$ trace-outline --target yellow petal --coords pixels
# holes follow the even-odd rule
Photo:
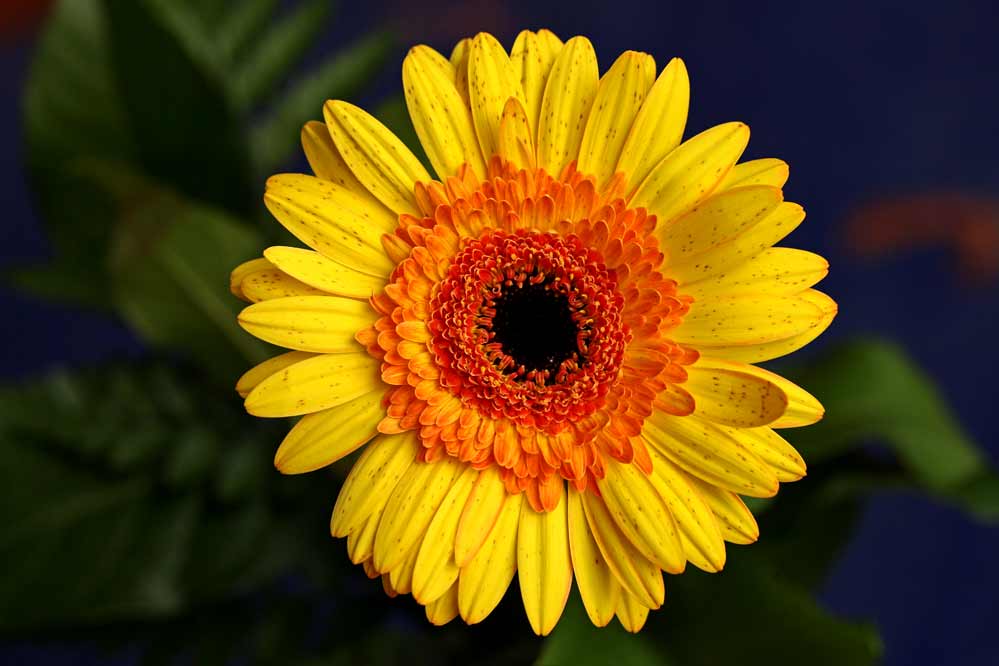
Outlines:
[[[837,314],[837,304],[822,292],[811,289],[797,295],[797,298],[808,302],[820,311],[820,317],[812,326],[802,333],[790,337],[756,345],[738,345],[713,347],[709,350],[712,357],[751,363],[766,361],[786,355],[806,345],[827,329]]]
[[[629,192],[634,192],[656,166],[680,144],[687,119],[690,95],[688,73],[682,60],[673,58],[656,80],[636,117],[623,146],[616,170],[626,175]]]
[[[758,428],[736,428],[728,429],[729,433],[758,457],[770,466],[780,482],[789,482],[798,480],[806,475],[806,465],[799,453],[782,437],[770,427]]]
[[[572,578],[572,566],[570,562],[567,517],[567,501],[563,496],[553,511],[538,512],[528,507],[521,511],[517,543],[517,565],[519,584],[525,610],[532,628],[537,635],[547,636],[555,626],[562,614],[571,588]]]
[[[441,180],[455,175],[462,164],[468,163],[474,172],[480,179],[485,177],[485,164],[476,137],[469,109],[456,88],[454,67],[438,53],[426,46],[413,47],[403,62],[403,81],[406,101],[415,129],[431,163]]]
[[[332,138],[341,155],[355,176],[371,194],[392,211],[398,214],[406,213],[420,215],[414,196],[414,183],[430,181],[430,177],[420,162],[404,144],[378,120],[358,107],[340,100],[330,100],[324,106],[324,116]]]
[[[750,365],[709,358],[702,356],[694,365],[687,368],[688,379],[682,386],[695,400],[695,414],[721,424],[743,428],[760,426],[774,422],[788,409],[789,397],[777,382],[758,368]]]
[[[384,506],[401,478],[414,463],[421,446],[414,431],[395,435],[380,435],[366,447],[345,480],[338,496],[331,518],[331,534],[336,537],[343,537],[361,528],[366,520],[377,510]]]
[[[753,366],[748,366],[759,376],[773,383],[783,391],[788,397],[788,406],[783,415],[777,420],[770,424],[773,428],[785,428],[798,427],[810,425],[822,419],[824,415],[824,408],[816,398],[799,386],[787,379],[764,369]],[[716,360],[716,364],[722,362]]]
[[[751,259],[772,246],[797,227],[805,217],[804,210],[797,204],[784,201],[772,213],[738,235],[699,254],[679,259],[671,260],[665,272],[681,284],[692,283],[714,274],[733,268]]]
[[[242,280],[240,288],[245,299],[253,303],[258,303],[269,300],[301,296],[309,296],[324,295],[322,291],[306,284],[288,275],[276,267],[260,270],[247,274]]]
[[[660,568],[641,554],[619,528],[601,498],[590,492],[584,492],[581,496],[588,525],[604,559],[620,585],[624,588],[624,593],[629,592],[637,598],[642,605],[651,608],[661,607],[664,597],[664,586]]]
[[[822,310],[811,302],[799,296],[782,296],[757,293],[706,299],[694,303],[680,325],[670,333],[677,342],[691,345],[703,352],[714,355],[714,347],[724,347],[758,345],[788,338],[805,332],[821,323],[824,317]]]
[[[655,166],[638,188],[630,202],[631,207],[644,207],[657,216],[659,225],[665,225],[675,218],[691,209],[711,194],[741,155],[749,141],[749,127],[742,123],[732,122],[711,128],[682,143]]]
[[[584,606],[591,621],[595,626],[602,627],[609,623],[613,617],[618,604],[621,589],[600,550],[590,530],[584,511],[580,494],[571,484],[568,490],[568,529],[573,569]]]
[[[322,354],[291,365],[264,380],[253,389],[245,400],[245,408],[250,414],[263,417],[279,417],[296,416],[324,410],[347,402],[362,395],[385,387],[379,377],[379,362],[364,352],[355,354]]]
[[[625,592],[623,592],[616,611],[617,618],[626,631],[632,633],[636,633],[640,631],[644,625],[649,614],[649,609],[641,603],[641,601],[632,595]]]
[[[458,42],[451,53],[449,61],[454,69],[455,81],[456,88],[466,107],[470,108],[468,90],[468,68],[469,50],[471,42],[471,38],[464,38]]]
[[[548,30],[542,30],[538,33],[525,30],[518,35],[513,45],[510,58],[515,70],[518,74],[524,94],[524,105],[531,130],[532,144],[537,135],[541,108],[546,84],[553,64],[563,45],[560,39]]]
[[[536,168],[535,152],[532,135],[524,107],[518,99],[511,97],[507,102],[504,108],[500,124],[497,148],[499,155],[505,160],[522,169],[532,169]]]
[[[724,541],[714,514],[695,488],[687,481],[683,472],[654,450],[649,452],[653,459],[653,472],[651,479],[657,491],[666,502],[677,524],[684,553],[687,559],[700,569],[710,572],[720,571],[725,564],[726,556]]]
[[[318,121],[309,121],[303,127],[301,135],[303,147],[306,157],[315,175],[322,179],[332,181],[339,186],[365,197],[371,205],[383,210],[382,215],[388,218],[395,216],[376,199],[368,193],[352,173],[333,142],[325,123]]]
[[[684,473],[687,480],[697,491],[716,517],[720,531],[725,540],[737,544],[747,544],[755,542],[759,536],[759,528],[752,513],[737,494],[688,474]]]
[[[419,548],[419,543],[415,543],[410,549],[407,554],[400,563],[394,566],[389,572],[389,581],[394,590],[400,594],[409,594],[412,589],[412,582],[415,564]]]
[[[311,353],[298,351],[292,351],[268,359],[250,369],[239,378],[235,387],[238,394],[244,398],[262,381],[289,366],[315,356]]]
[[[633,464],[607,460],[604,479],[598,480],[598,486],[606,507],[623,535],[643,556],[663,569],[672,573],[683,572],[685,560],[674,520],[665,501],[657,491],[649,477]]]
[[[499,473],[494,465],[481,472],[463,509],[455,539],[455,563],[462,568],[475,556],[498,517],[507,493]]]
[[[252,303],[256,303],[265,300],[290,296],[309,295],[318,295],[324,293],[286,274],[265,258],[259,258],[242,263],[233,270],[230,276],[230,291],[240,299]]]
[[[458,615],[458,584],[457,581],[446,592],[434,601],[426,605],[426,617],[433,624],[437,626],[442,626],[448,623]]]
[[[251,302],[242,291],[242,281],[249,275],[259,271],[271,269],[275,266],[265,258],[261,257],[244,262],[236,267],[230,274],[230,290],[233,295],[244,301]]]
[[[346,456],[370,440],[376,433],[376,426],[384,415],[384,409],[381,404],[383,391],[374,391],[324,411],[304,416],[289,432],[277,450],[274,460],[275,467],[284,474],[295,474],[313,471],[326,466]]]
[[[498,140],[500,123],[504,108],[508,99],[513,98],[523,101],[524,97],[518,74],[501,44],[489,33],[479,33],[472,40],[469,50],[468,72],[469,78],[469,98],[476,135],[483,154],[487,159],[498,153]]]
[[[564,45],[561,39],[550,30],[542,27],[537,33],[537,36],[540,48],[556,56]]]
[[[577,159],[588,116],[599,81],[599,73],[596,55],[590,41],[584,37],[577,36],[567,42],[555,60],[547,82],[541,108],[537,141],[538,165],[557,178],[568,164]]]
[[[418,462],[411,466],[400,480],[386,505],[375,542],[374,565],[381,571],[391,570],[400,563],[414,545],[421,539],[456,477],[462,471],[464,464],[447,455],[441,460],[430,463]]]
[[[273,299],[257,303],[246,308],[238,315],[238,322],[245,330],[258,338],[287,348],[320,353],[349,353],[362,352],[364,347],[353,338],[358,331],[372,324],[378,315],[365,301],[326,295],[308,295]]]
[[[391,598],[398,596],[399,592],[394,589],[391,584],[391,578],[388,572],[380,573],[380,576],[384,592]],[[373,568],[373,564],[369,565]],[[365,564],[368,565],[367,561]]]
[[[454,560],[454,546],[459,520],[475,481],[480,473],[468,466],[454,483],[435,514],[426,531],[426,535],[421,544],[413,575],[413,596],[419,603],[428,604],[447,592],[458,579],[459,569]]]
[[[459,68],[460,63],[465,62],[467,65],[468,50],[471,40],[470,38],[463,38],[456,43],[449,57],[449,61],[456,72]]]
[[[362,526],[347,536],[347,546],[348,554],[352,563],[359,564],[372,559],[374,542],[378,526],[387,496],[374,511],[363,522]]]
[[[781,190],[768,186],[748,186],[734,189],[714,194],[674,221],[657,225],[656,233],[668,258],[667,265],[674,262],[683,262],[733,238],[757,223],[777,208],[783,198]]]
[[[709,483],[746,495],[756,497],[770,497],[777,493],[779,483],[771,468],[722,430],[720,426],[694,416],[676,417],[660,412],[655,412],[644,421],[642,437],[663,456],[690,474]]]
[[[332,260],[317,252],[295,247],[274,246],[265,250],[264,255],[282,271],[305,284],[328,293],[352,298],[367,299],[382,289],[385,285],[386,280],[357,271]]]
[[[517,538],[519,519],[523,498],[523,494],[511,495],[507,494],[499,515],[487,538],[471,561],[461,568],[458,585],[458,603],[460,615],[469,624],[475,624],[483,620],[499,603],[511,582],[517,566]]]
[[[735,165],[719,186],[719,190],[723,190],[753,185],[765,185],[782,189],[788,179],[789,171],[788,165],[784,161],[773,158],[765,158],[749,161]]]
[[[696,282],[682,285],[682,292],[699,300],[756,293],[791,296],[796,295],[820,281],[828,274],[828,261],[816,254],[802,250],[781,247],[767,249],[752,259],[728,270],[719,272]]]
[[[649,54],[626,50],[601,78],[589,115],[579,151],[578,168],[581,173],[595,176],[598,188],[603,188],[614,174],[618,160],[629,131],[656,77],[656,62]]]
[[[357,271],[385,279],[394,267],[381,246],[381,236],[393,230],[396,220],[384,214],[384,208],[374,206],[368,197],[359,195],[332,182],[298,174],[281,174],[268,179],[264,200],[269,210],[280,223],[300,240],[322,254]]]

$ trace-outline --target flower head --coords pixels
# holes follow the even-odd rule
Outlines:
[[[237,384],[251,414],[268,417],[302,416],[278,449],[274,464],[285,474],[315,470],[366,445],[340,492],[330,524],[333,535],[347,538],[348,554],[392,594],[412,593],[434,623],[483,620],[499,602],[516,573],[530,624],[539,635],[551,632],[562,611],[574,577],[591,621],[602,626],[615,616],[633,632],[664,599],[663,571],[679,574],[688,562],[709,572],[725,565],[725,542],[750,543],[759,531],[739,495],[766,497],[805,474],[805,463],[774,428],[802,426],[822,418],[822,406],[802,388],[753,364],[786,354],[810,342],[829,325],[837,309],[832,300],[811,288],[828,270],[821,256],[773,246],[805,218],[800,206],[782,200],[788,166],[775,158],[738,163],[750,132],[741,122],[716,126],[681,143],[690,92],[684,64],[674,58],[658,76],[651,55],[627,51],[600,78],[593,47],[581,36],[565,43],[546,30],[520,33],[510,54],[488,33],[461,41],[449,60],[424,45],[411,49],[402,68],[409,113],[437,178],[378,120],[345,101],[326,102],[324,123],[306,124],[302,141],[315,176],[284,174],[269,179],[264,201],[277,220],[312,249],[274,247],[233,271],[232,291],[252,303],[238,319],[247,332],[291,350],[250,370]]]

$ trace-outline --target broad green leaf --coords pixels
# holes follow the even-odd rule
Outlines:
[[[139,160],[146,174],[188,195],[233,211],[247,213],[255,209],[248,147],[239,114],[229,98],[223,70],[203,25],[184,5],[164,0],[104,0],[108,19],[113,72],[138,149]]]
[[[844,666],[863,666],[878,663],[883,648],[874,627],[837,618],[821,608],[807,590],[791,583],[768,561],[749,551],[730,547],[729,560],[722,574],[708,574],[691,569],[680,576],[670,576],[667,582],[667,602],[661,610],[650,615],[645,633],[655,639],[676,664],[687,666],[713,666],[719,664],[782,666]]]
[[[363,38],[327,59],[324,63],[291,86],[253,131],[252,143],[258,172],[266,174],[277,168],[290,156],[300,151],[300,131],[306,121],[322,116],[322,104],[328,99],[348,99],[356,95],[383,65],[393,45],[388,34],[376,33]]]
[[[815,395],[826,407],[826,416],[819,423],[791,434],[809,461],[826,459],[854,447],[858,442],[875,438],[885,441],[906,465],[930,487],[943,488],[965,480],[983,468],[983,457],[966,435],[933,383],[897,345],[873,341],[852,343],[832,350],[813,364],[795,374],[795,380]]]
[[[195,418],[179,419],[168,391],[206,395],[194,376],[187,378],[162,366],[153,370],[116,368],[73,375],[61,374],[26,385],[0,389],[0,447],[13,463],[0,467],[0,518],[5,526],[0,547],[7,574],[0,578],[0,630],[11,632],[48,627],[93,625],[114,621],[171,617],[203,602],[231,597],[273,577],[289,556],[259,485],[253,500],[223,505],[216,501],[213,484],[191,478],[174,479],[169,470],[182,466],[186,454],[178,443],[193,438],[203,447],[219,451],[214,467],[220,467],[226,450],[253,439],[260,465],[268,466],[271,451],[245,427],[237,401],[204,403]],[[142,448],[143,454],[124,465],[116,459],[131,448]],[[211,429],[200,424],[210,417]]]
[[[272,18],[277,6],[277,0],[244,0],[234,3],[219,26],[216,39],[218,44],[219,51],[228,62],[233,63],[263,31]]]
[[[751,547],[757,555],[779,572],[782,580],[816,592],[825,581],[830,570],[849,543],[861,514],[866,493],[842,492],[836,487],[843,478],[843,470],[816,469],[812,471],[804,482],[785,486],[763,515],[758,515],[762,539]]]
[[[535,662],[536,666],[559,666],[563,664],[574,664],[578,666],[600,666],[611,663],[622,666],[669,666],[677,662],[664,660],[651,643],[641,634],[631,634],[624,630],[616,620],[606,627],[598,628],[592,625],[577,594],[574,593],[570,598],[556,628],[544,642],[540,654]]]
[[[269,31],[261,37],[258,45],[234,73],[234,94],[240,108],[250,109],[274,92],[276,85],[284,78],[326,27],[330,9],[330,0],[305,0],[297,4],[288,16],[284,17]]]
[[[267,346],[244,333],[235,320],[243,304],[229,293],[230,268],[258,255],[265,242],[259,235],[220,210],[192,202],[152,184],[120,164],[87,161],[86,167],[94,185],[106,191],[118,204],[110,262],[111,285],[108,296],[121,316],[142,338],[154,346],[181,352],[198,361],[205,372],[227,387],[250,364],[265,358]]]
[[[782,431],[812,465],[836,457],[871,442],[885,443],[908,471],[910,483],[938,496],[952,498],[984,516],[996,514],[996,476],[988,466],[986,457],[965,433],[931,379],[897,345],[876,341],[861,341],[833,349],[814,363],[792,375],[795,380],[815,395],[826,408],[825,418],[811,427]],[[979,511],[976,502],[983,503]]]
[[[87,306],[96,309],[109,309],[110,305],[106,297],[108,288],[105,275],[94,267],[96,257],[91,254],[81,256],[82,252],[75,252],[71,255],[67,252],[61,252],[58,257],[50,263],[42,265],[34,265],[8,270],[4,276],[8,282],[16,288],[41,299]]]
[[[181,10],[197,19],[206,30],[214,32],[217,26],[221,25],[232,13],[240,8],[243,4],[242,0],[194,0],[167,0],[175,5],[179,5]]]
[[[109,35],[107,22],[99,0],[63,0],[55,5],[37,46],[25,91],[24,104],[24,127],[28,165],[33,168],[55,168],[81,154],[97,156],[120,157],[135,154],[115,81],[110,70],[111,61],[107,44]]]
[[[313,0],[298,5],[262,38],[277,0],[57,0],[39,43],[24,96],[25,155],[32,189],[54,247],[54,260],[44,267],[10,267],[6,272],[9,280],[34,294],[109,309],[109,246],[113,239],[114,201],[88,179],[85,164],[96,160],[117,163],[187,197],[219,207],[248,221],[261,215],[261,177],[299,147],[298,132],[303,121],[319,113],[326,96],[351,97],[366,82],[385,55],[385,37],[362,39],[339,58],[327,60],[316,73],[302,75],[300,84],[288,96],[274,95],[274,85],[320,33],[330,3]],[[253,162],[249,119],[262,117],[256,105],[237,105],[235,91],[252,80],[259,90],[255,95],[276,100],[275,108],[255,134],[260,162]],[[262,174],[254,166],[267,165]]]
[[[149,190],[123,208],[118,223],[112,262],[112,299],[122,316],[147,342],[165,349],[180,350],[198,361],[208,374],[227,386],[250,364],[266,357],[266,346],[245,333],[236,323],[236,315],[243,305],[228,292],[228,276],[231,268],[259,254],[263,243],[258,235],[219,210],[197,204],[154,190]]]
[[[107,25],[98,0],[63,0],[55,4],[36,47],[24,93],[23,106],[24,153],[30,185],[56,254],[56,263],[49,269],[33,268],[13,272],[13,283],[41,296],[99,307],[106,307],[107,282],[104,267],[112,214],[112,202],[72,169],[81,156],[127,161],[134,159],[136,150],[110,67]]]
[[[973,477],[960,487],[950,490],[945,498],[977,516],[981,519],[995,522],[999,520],[999,478],[994,474],[988,473]]]

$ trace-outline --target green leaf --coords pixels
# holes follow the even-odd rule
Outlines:
[[[73,375],[61,374],[31,384],[0,389],[0,445],[13,464],[0,466],[0,518],[5,526],[0,547],[7,574],[0,578],[0,631],[14,632],[64,626],[94,625],[112,621],[172,617],[203,602],[228,598],[270,579],[289,562],[289,551],[259,485],[252,499],[223,506],[212,501],[212,484],[188,478],[183,488],[161,483],[162,471],[182,467],[190,454],[177,446],[185,430],[199,433],[199,445],[222,453],[252,439],[262,464],[266,464],[271,450],[247,430],[236,400],[220,403],[216,396],[200,418],[212,417],[213,428],[192,428],[167,407],[172,399],[159,393],[164,373],[187,393],[207,397],[195,376],[183,376],[161,365],[153,370],[113,368]],[[145,452],[123,467],[115,458],[135,446]],[[212,466],[219,467],[225,455],[218,456]]]
[[[593,626],[585,612],[578,594],[574,593],[570,598],[563,614],[552,634],[544,641],[542,649],[536,661],[536,666],[559,666],[563,664],[574,664],[578,666],[599,666],[612,663],[622,666],[669,666],[674,661],[664,661],[653,645],[641,634],[630,634],[615,621],[604,629]]]
[[[392,48],[392,39],[385,33],[376,33],[365,37],[330,57],[315,70],[294,84],[254,130],[252,142],[258,173],[268,173],[277,168],[300,147],[299,134],[304,123],[310,119],[321,116],[323,102],[328,99],[345,99],[356,95],[383,65]]]
[[[216,27],[220,25],[235,11],[243,4],[242,0],[236,0],[235,4],[233,0],[170,0],[171,4],[178,5],[182,11],[198,20],[205,31],[214,31]]]
[[[287,96],[274,96],[274,84],[307,49],[323,27],[329,3],[319,0],[301,3],[274,28],[262,35],[277,0],[61,0],[56,3],[39,43],[25,92],[24,112],[25,154],[32,189],[54,247],[55,260],[44,267],[19,267],[6,271],[9,280],[35,294],[108,310],[111,285],[109,247],[117,236],[111,221],[117,218],[114,199],[90,180],[86,166],[90,161],[117,163],[159,185],[250,220],[261,214],[259,178],[297,148],[300,125],[319,111],[326,96],[353,97],[383,60],[388,48],[384,35],[363,39],[338,57],[327,60],[314,74],[304,76]],[[252,101],[266,96],[278,102],[254,134],[257,152],[252,155],[249,118],[260,115]],[[235,102],[239,89],[245,93],[242,106]]]
[[[91,306],[106,307],[107,282],[104,268],[113,202],[71,170],[74,163],[83,156],[122,161],[133,160],[136,150],[110,68],[107,24],[97,0],[61,0],[54,7],[36,48],[24,94],[23,107],[24,154],[30,184],[58,261],[51,269],[20,269],[12,275],[14,283],[38,295]]]
[[[761,534],[766,535],[753,548],[756,554],[780,572],[782,580],[816,592],[824,582],[830,571],[852,538],[857,522],[862,514],[863,505],[866,495],[843,491],[841,484],[849,470],[848,465],[833,469],[813,469],[805,481],[785,486],[763,515],[758,516]]]
[[[7,282],[22,291],[42,299],[87,306],[96,309],[108,309],[110,305],[107,300],[107,290],[106,275],[94,269],[94,255],[79,256],[80,252],[71,256],[66,253],[60,253],[60,257],[51,263],[17,268],[7,271],[4,276]]]
[[[806,664],[813,666],[862,666],[876,663],[881,653],[880,641],[873,628],[836,618],[820,608],[805,589],[789,583],[782,570],[778,577],[769,560],[730,548],[729,563],[722,574],[708,574],[692,569],[667,579],[667,601],[663,608],[651,613],[646,626],[638,635],[627,634],[616,622],[604,628],[593,627],[574,593],[554,633],[546,640],[536,663],[540,666],[571,663],[583,665],[602,664],[713,666],[720,664],[775,666]]]
[[[260,43],[234,73],[234,94],[240,108],[250,109],[274,91],[275,84],[285,77],[312,44],[317,36],[326,28],[330,10],[330,0],[307,0],[298,5],[292,12],[261,38]]]
[[[188,195],[236,212],[250,213],[253,209],[253,188],[248,146],[239,114],[229,98],[226,80],[215,49],[201,22],[182,5],[165,0],[104,0],[108,18],[113,71],[137,146],[139,159],[145,173]]]
[[[827,409],[823,421],[807,428],[782,431],[812,465],[840,456],[868,442],[884,442],[898,458],[915,485],[937,496],[958,501],[975,510],[977,501],[982,503],[979,513],[984,517],[996,514],[996,478],[982,452],[968,437],[932,381],[897,345],[874,340],[848,344],[832,350],[813,364],[792,375],[793,379],[814,394]]]
[[[106,45],[109,36],[107,23],[98,0],[63,0],[56,4],[41,36],[31,67],[24,98],[24,126],[28,163],[31,168],[52,168],[79,155],[119,157],[134,154],[130,133],[124,130],[125,118],[116,84],[110,72],[110,54]]]
[[[244,261],[258,255],[264,244],[262,237],[220,210],[187,200],[154,185],[119,164],[87,161],[86,171],[95,185],[104,189],[118,204],[110,261],[111,284],[109,297],[124,320],[151,345],[181,352],[198,361],[206,372],[227,387],[248,365],[266,358],[268,347],[240,330],[235,318],[243,305],[228,291],[230,269]]]
[[[129,324],[149,343],[166,349],[179,350],[194,358],[209,375],[228,386],[249,364],[265,359],[267,347],[242,331],[236,323],[236,316],[243,305],[228,291],[228,274],[233,267],[259,254],[264,242],[257,234],[219,210],[187,201],[158,190],[147,188],[124,206],[118,223],[112,262],[112,297],[118,310]]]
[[[243,0],[234,4],[219,27],[216,38],[220,52],[227,61],[233,63],[264,30],[272,18],[277,6],[277,0]]]
[[[687,666],[709,666],[729,664],[777,666],[807,664],[811,666],[862,666],[878,662],[883,649],[874,627],[837,618],[821,608],[806,590],[790,583],[765,560],[750,552],[729,547],[729,561],[723,574],[708,574],[690,569],[680,576],[668,577],[667,586],[670,591],[663,609],[651,615],[644,633],[654,637],[676,664]]]
[[[995,474],[987,473],[975,477],[969,480],[960,487],[949,491],[946,498],[981,519],[993,522],[999,522],[999,479]]]

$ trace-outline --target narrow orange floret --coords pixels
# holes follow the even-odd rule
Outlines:
[[[681,385],[698,352],[670,341],[667,333],[681,322],[693,299],[677,293],[676,283],[658,272],[665,258],[653,233],[656,217],[624,205],[619,178],[598,194],[594,179],[578,173],[572,163],[557,180],[541,170],[519,170],[494,157],[486,181],[479,182],[467,168],[445,182],[419,183],[415,193],[424,217],[401,216],[398,231],[383,238],[384,248],[399,263],[383,293],[371,299],[382,318],[356,337],[382,362],[382,379],[391,386],[385,397],[386,414],[377,429],[386,434],[418,429],[425,462],[451,455],[480,469],[498,465],[509,493],[524,492],[535,511],[552,511],[560,498],[562,478],[597,493],[596,480],[604,477],[605,456],[651,471],[651,459],[640,436],[643,420],[658,408],[680,416],[691,413],[694,401]]]

